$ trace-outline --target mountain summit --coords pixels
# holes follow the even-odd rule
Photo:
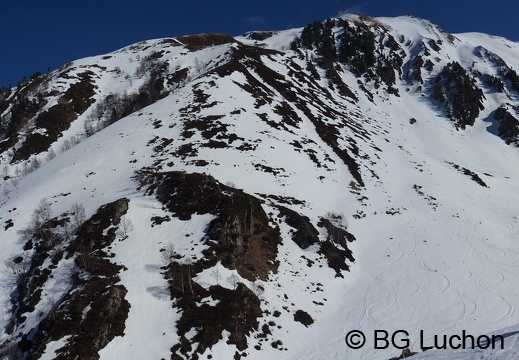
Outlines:
[[[0,257],[1,263],[0,358],[13,359],[385,359],[402,354],[400,343],[379,350],[376,346],[376,330],[407,332],[411,351],[422,352],[421,335],[429,346],[438,337],[467,332],[474,336],[504,335],[504,356],[516,357],[519,256],[518,231],[519,171],[519,43],[480,33],[450,34],[428,21],[412,17],[382,18],[348,15],[292,30],[251,32],[235,37],[222,34],[203,34],[144,41],[107,54],[78,60],[46,74],[37,74],[0,93]],[[489,349],[432,350],[414,357],[424,360],[446,355],[460,359],[496,359],[496,351]],[[348,348],[344,338],[355,329],[367,336],[363,349]]]

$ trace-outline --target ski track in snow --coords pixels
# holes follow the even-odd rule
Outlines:
[[[405,213],[409,218],[404,223],[417,225],[392,237],[396,241],[389,258],[373,265],[356,283],[362,290],[360,296],[363,311],[352,317],[347,311],[348,324],[339,336],[335,336],[325,344],[304,352],[303,359],[327,359],[334,358],[363,359],[386,359],[397,354],[399,350],[388,351],[350,350],[344,344],[344,337],[350,330],[361,329],[366,334],[372,334],[375,329],[404,329],[410,333],[410,339],[416,339],[419,330],[424,330],[428,334],[460,334],[463,329],[474,335],[488,333],[489,329],[497,330],[516,323],[517,296],[510,302],[510,289],[519,270],[518,253],[515,246],[502,240],[517,238],[517,232],[510,220],[509,209],[497,206],[489,206],[489,214],[474,211],[466,218],[459,218],[455,207],[446,206],[435,212],[427,212],[414,201],[409,201],[405,207],[411,209]],[[468,202],[471,208],[478,209],[484,205],[483,197],[472,197]],[[422,248],[426,240],[427,246],[436,245],[444,249],[444,253],[428,253]],[[373,336],[367,335],[367,346],[372,346]],[[481,234],[482,225],[489,228]],[[493,234],[498,235],[495,239],[487,238]],[[445,229],[455,229],[450,235]],[[458,259],[452,254],[462,254]],[[429,230],[434,225],[434,233]],[[415,340],[412,345],[419,346]]]

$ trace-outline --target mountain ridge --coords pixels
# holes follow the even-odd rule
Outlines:
[[[0,220],[3,243],[4,289],[0,297],[4,303],[1,343],[4,357],[49,358],[230,358],[275,356],[285,358],[391,358],[401,350],[348,349],[343,341],[348,330],[372,331],[386,325],[388,331],[406,327],[413,337],[424,326],[428,333],[450,333],[468,325],[475,333],[513,326],[516,301],[512,292],[518,249],[514,246],[517,190],[518,127],[518,44],[478,34],[448,34],[430,22],[414,18],[374,18],[350,15],[281,32],[250,32],[236,38],[221,34],[202,34],[140,42],[107,54],[79,60],[0,93],[0,159],[3,170]],[[91,346],[78,345],[86,338]],[[92,328],[99,325],[101,338]]]

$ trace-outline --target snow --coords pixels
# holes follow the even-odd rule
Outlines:
[[[254,40],[249,39],[245,34],[241,36],[236,36],[235,39],[239,41],[252,46],[256,46],[283,51],[289,49],[291,41],[295,39],[299,35],[303,28],[288,29],[290,30],[277,31],[273,32],[272,35],[265,39],[260,41]]]
[[[181,234],[190,234],[195,240],[201,237],[205,224],[211,220],[212,216],[199,216],[199,219],[193,220],[193,227],[198,229],[198,233],[189,233],[191,228],[187,228],[187,223],[173,218],[174,223],[167,226],[159,225],[157,229],[152,229],[149,219],[153,216],[162,216],[166,215],[161,208],[160,204],[148,198],[136,198],[131,201],[129,210],[126,216],[134,225],[135,230],[130,232],[128,238],[115,244],[112,251],[117,254],[114,260],[126,265],[127,269],[121,275],[121,284],[125,286],[128,291],[126,298],[130,303],[131,307],[124,337],[117,337],[106,347],[100,351],[101,358],[113,359],[118,358],[168,358],[173,341],[177,340],[174,324],[180,317],[171,305],[168,285],[163,276],[161,268],[164,264],[160,252],[169,241],[174,241],[176,251],[182,252],[182,247],[189,246],[188,240],[183,245],[177,242],[187,238]],[[179,236],[171,238],[171,234],[179,234]],[[197,228],[196,223],[200,224]]]
[[[303,205],[290,205],[315,222],[328,211],[346,214],[350,232],[358,239],[349,245],[356,260],[340,279],[313,247],[303,250],[290,240],[290,227],[283,222],[279,223],[283,241],[279,249],[279,270],[263,283],[262,310],[281,311],[280,317],[266,316],[259,323],[274,321],[273,338],[283,341],[283,352],[263,342],[261,352],[252,348],[260,341],[251,334],[247,359],[387,359],[400,353],[396,347],[383,350],[373,348],[375,330],[408,331],[411,349],[418,352],[420,330],[430,335],[459,334],[464,330],[473,335],[505,334],[505,350],[433,350],[417,355],[415,359],[512,359],[518,356],[517,320],[519,264],[518,222],[519,181],[519,151],[486,130],[491,125],[486,120],[504,98],[499,94],[486,93],[485,110],[472,128],[458,132],[439,110],[399,82],[400,97],[375,97],[375,105],[366,98],[351,74],[343,75],[360,99],[358,104],[348,103],[338,110],[347,114],[369,134],[369,139],[344,128],[345,135],[355,138],[361,152],[370,158],[361,162],[367,199],[360,201],[349,186],[354,179],[336,154],[320,138],[313,124],[298,111],[302,122],[290,132],[269,127],[256,114],[265,113],[272,119],[280,119],[269,104],[255,109],[254,99],[237,85],[247,81],[239,72],[224,78],[204,73],[227,59],[230,44],[189,53],[176,42],[165,56],[170,69],[190,67],[191,80],[175,89],[167,97],[93,135],[20,180],[7,196],[0,195],[0,220],[14,219],[15,227],[0,230],[2,263],[13,254],[25,253],[19,235],[29,222],[31,215],[41,198],[51,200],[54,215],[64,213],[75,203],[82,203],[90,217],[100,205],[124,197],[131,199],[127,217],[135,226],[126,239],[113,243],[114,261],[127,267],[119,274],[131,305],[124,336],[117,337],[100,352],[100,359],[170,358],[170,349],[178,340],[174,323],[181,317],[172,303],[162,272],[161,249],[171,243],[182,255],[201,258],[204,246],[199,242],[213,215],[194,215],[190,221],[172,220],[152,227],[150,217],[168,215],[159,202],[135,189],[134,171],[153,164],[153,146],[146,146],[154,136],[173,138],[173,148],[204,139],[198,134],[187,140],[180,136],[183,119],[180,110],[193,101],[192,86],[199,86],[218,105],[202,110],[197,116],[223,114],[221,121],[246,142],[258,145],[255,151],[240,152],[234,148],[199,148],[198,158],[207,160],[210,164],[201,168],[175,157],[172,168],[164,164],[164,170],[204,171],[223,183],[232,182],[247,193],[289,196],[304,201]],[[454,45],[431,23],[408,17],[378,19],[389,26],[396,40],[399,34],[413,34],[413,43],[424,37],[444,40],[439,67],[449,61],[473,62],[472,50],[479,45],[497,54],[515,69],[519,68],[517,43],[481,34],[457,34]],[[158,39],[110,53],[111,58],[95,57],[74,61],[76,69],[98,63],[108,69],[89,68],[96,73],[97,97],[136,91],[145,79],[132,78],[131,86],[125,75],[132,77],[138,64],[136,54],[143,58],[162,44]],[[220,263],[192,279],[206,288],[217,283],[213,272],[218,268],[220,285],[233,288],[225,279],[237,272],[226,269]],[[284,51],[301,29],[279,32],[261,42],[267,47]],[[201,356],[229,360],[237,349],[224,341],[230,334],[223,334],[224,339]],[[366,347],[356,350],[347,348],[344,337],[352,330],[362,330],[367,337]],[[289,75],[284,58],[294,54],[263,57],[263,62],[283,76]],[[315,166],[306,153],[294,151],[291,141],[307,139],[306,145],[327,168]],[[69,288],[56,280],[46,283],[43,298],[57,297]],[[448,162],[473,170],[489,185],[486,189],[453,168]],[[293,320],[293,313],[301,308],[316,321],[308,328]],[[82,115],[60,141],[80,134],[89,112]],[[65,343],[66,338],[47,344],[46,360]],[[281,170],[278,176],[255,169],[257,163]],[[493,65],[477,59],[477,68],[495,74]],[[9,304],[11,288],[0,292],[0,303]],[[37,324],[38,308],[27,321],[26,330]],[[0,319],[8,319],[10,305],[0,309]],[[267,203],[263,205],[267,213],[278,211]],[[161,129],[152,126],[155,119],[163,120]],[[62,260],[57,271],[67,268],[67,261]],[[312,111],[319,114],[321,105],[313,104]],[[281,94],[275,93],[274,102],[284,100]],[[236,108],[244,109],[240,114],[229,115]],[[408,57],[416,44],[406,47]],[[332,107],[335,99],[322,99]],[[111,72],[118,65],[122,75]],[[217,82],[216,88],[207,85],[210,80]],[[236,39],[254,45],[243,36]],[[418,119],[414,125],[408,124],[411,117]],[[315,263],[310,268],[303,256]],[[421,185],[422,196],[413,188]],[[366,216],[359,218],[352,217],[360,212]]]
[[[53,341],[47,344],[45,353],[39,358],[42,360],[50,360],[54,359],[57,354],[56,351],[58,350],[65,345],[67,340],[68,340],[69,336],[66,336],[56,341]]]

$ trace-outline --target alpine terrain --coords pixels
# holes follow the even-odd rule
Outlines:
[[[450,34],[429,21],[411,17],[382,18],[348,15],[285,31],[251,32],[235,37],[222,34],[203,34],[143,41],[108,54],[77,60],[46,74],[37,73],[12,88],[1,89],[0,100],[0,359],[391,359],[418,353],[412,359],[519,359],[519,84],[519,43],[480,33]],[[364,333],[364,347],[355,350],[345,342],[354,330]],[[461,345],[462,333],[477,339]],[[380,339],[381,330],[389,334],[387,346]]]

